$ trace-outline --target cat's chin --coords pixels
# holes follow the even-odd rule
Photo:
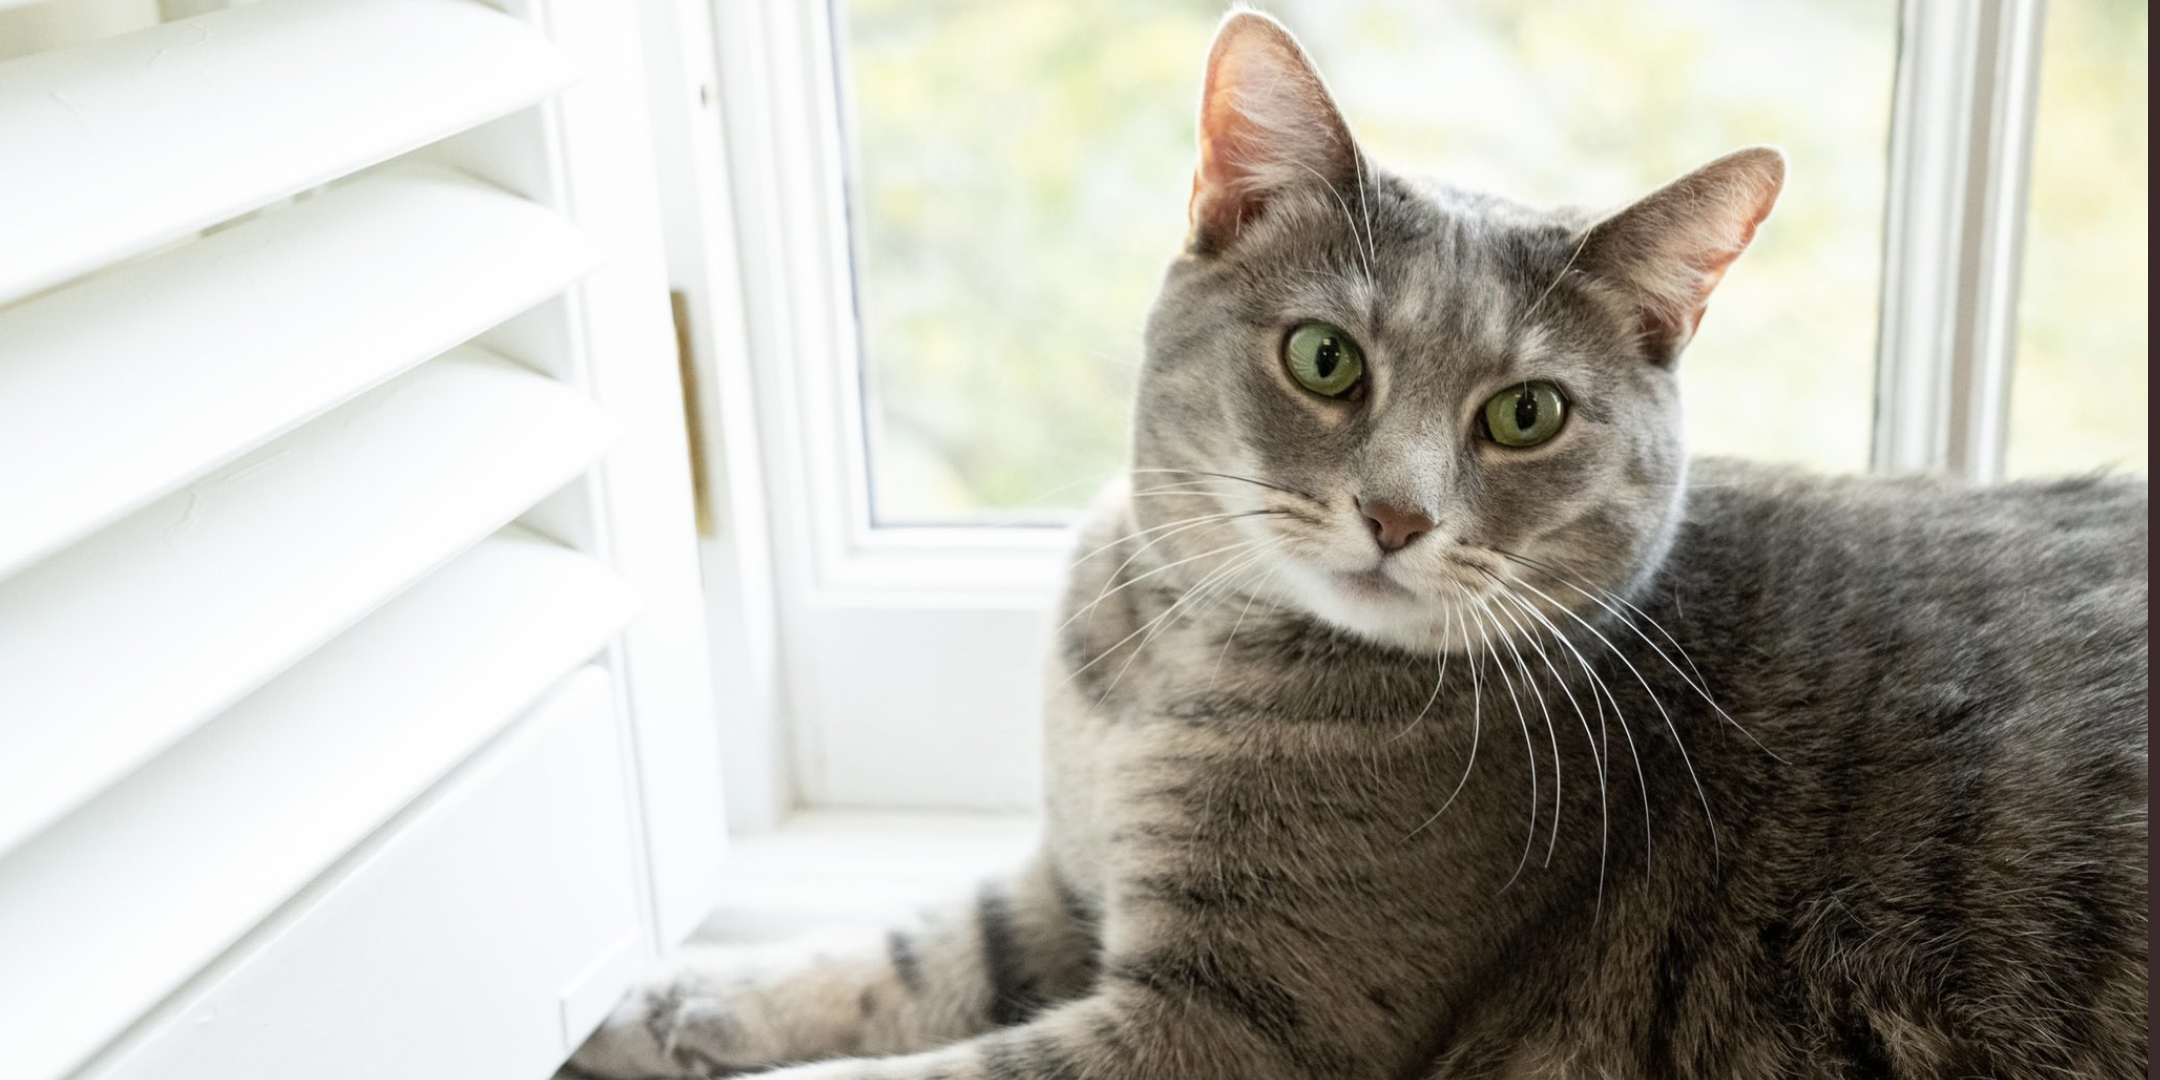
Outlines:
[[[1353,572],[1335,572],[1330,575],[1331,584],[1343,593],[1358,601],[1368,601],[1376,605],[1397,605],[1417,602],[1417,594],[1377,568]]]
[[[1319,620],[1385,646],[1423,652],[1460,651],[1468,644],[1461,640],[1458,623],[1446,605],[1394,579],[1380,568],[1357,571],[1323,571],[1299,575],[1296,590],[1301,605]]]

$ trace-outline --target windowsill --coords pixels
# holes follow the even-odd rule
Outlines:
[[[723,865],[720,896],[714,909],[690,940],[704,944],[775,940],[836,925],[880,922],[923,906],[964,900],[982,880],[1018,867],[1035,846],[1041,823],[1033,815],[891,811],[809,811],[796,813],[770,832],[733,837]]]

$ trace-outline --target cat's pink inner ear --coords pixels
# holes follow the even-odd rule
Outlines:
[[[1270,198],[1303,185],[1356,183],[1356,152],[1347,127],[1318,74],[1298,43],[1278,22],[1257,12],[1239,11],[1227,17],[1219,29],[1209,57],[1199,119],[1199,159],[1189,209],[1196,245],[1213,249],[1229,245],[1246,224],[1261,217]]]
[[[1635,304],[1646,349],[1661,363],[1671,363],[1692,338],[1705,313],[1709,296],[1771,211],[1784,181],[1785,158],[1775,149],[1756,146],[1729,154],[1675,181],[1593,226],[1580,259],[1583,269],[1620,287]]]

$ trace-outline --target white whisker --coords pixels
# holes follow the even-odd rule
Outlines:
[[[1303,162],[1296,163],[1320,181],[1323,188],[1336,200],[1342,211],[1351,233],[1354,242],[1359,239],[1357,223],[1341,194],[1326,178],[1310,165]],[[1375,281],[1372,264],[1363,245],[1355,245],[1369,286]],[[1360,194],[1362,198],[1362,183]]]
[[[1546,859],[1544,866],[1549,867],[1557,846],[1557,838],[1562,807],[1561,762],[1556,730],[1543,695],[1536,687],[1529,668],[1511,639],[1502,633],[1501,640],[1515,659],[1526,685],[1537,702],[1546,724],[1552,749],[1555,786],[1555,809]],[[1520,630],[1528,631],[1502,606],[1496,609]],[[1498,593],[1495,598],[1505,598],[1505,593]]]
[[[1120,545],[1147,535],[1183,525],[1234,519],[1241,517],[1262,515],[1273,512],[1264,510],[1243,510],[1226,512],[1182,518],[1124,535],[1099,546],[1074,559],[1069,568],[1074,568],[1102,553]]]
[[[1438,697],[1444,684],[1449,655],[1447,651],[1442,650],[1437,662],[1438,671],[1434,688],[1424,705],[1410,723],[1400,732],[1390,738],[1389,743],[1398,740],[1410,733],[1424,718]]]
[[[1666,724],[1697,793],[1711,837],[1714,864],[1721,858],[1718,835],[1706,794],[1674,721],[1651,685],[1627,656],[1592,624],[1517,575],[1508,574],[1509,580],[1535,593],[1596,637],[1631,673],[1642,687]]]
[[[1204,470],[1163,467],[1146,467],[1136,466],[1128,471],[1132,473],[1173,473],[1194,476],[1205,476],[1241,482],[1300,497],[1317,505],[1325,505],[1324,501],[1316,498],[1308,493],[1270,482],[1234,474]]]
[[[1671,633],[1652,617],[1624,598],[1594,585],[1578,574],[1556,566],[1545,566],[1529,558],[1502,551],[1502,555],[1520,563],[1590,584],[1595,593],[1588,591],[1574,582],[1562,580],[1562,584],[1597,604],[1641,638],[1676,674],[1724,719],[1765,753],[1782,764],[1790,764],[1766,745],[1721,706],[1709,692],[1699,669]],[[1633,622],[1597,595],[1601,593],[1625,606],[1655,627],[1685,660],[1694,674],[1693,679]]]
[[[1524,736],[1531,789],[1530,810],[1524,850],[1516,868],[1500,891],[1504,892],[1515,882],[1525,867],[1534,839],[1540,789],[1537,780],[1537,767],[1533,741],[1528,728],[1527,719],[1515,690],[1512,677],[1508,675],[1505,665],[1497,662],[1497,651],[1495,668],[1505,684]],[[1485,630],[1486,616],[1490,615],[1490,607],[1481,599],[1480,603],[1479,636],[1486,641],[1489,650],[1492,646]]]
[[[1469,668],[1473,694],[1473,737],[1462,775],[1442,806],[1405,836],[1406,841],[1433,823],[1449,808],[1465,787],[1474,767],[1481,731],[1481,702],[1479,672],[1482,665],[1478,656],[1465,657]],[[1464,606],[1454,609],[1459,627],[1463,630],[1466,651],[1469,646],[1466,614],[1469,597],[1464,593]],[[1457,586],[1458,593],[1464,592]]]
[[[1233,552],[1242,552],[1267,541],[1259,539],[1246,541],[1218,548],[1153,569],[1118,584],[1069,618],[1058,629],[1063,630],[1086,611],[1103,602],[1109,597],[1154,575],[1166,572],[1180,565],[1201,559]],[[1067,681],[1076,676],[1142,631],[1136,631],[1105,649],[1103,653],[1068,674]]]
[[[1516,599],[1520,609],[1543,625],[1573,657],[1589,681],[1593,703],[1597,708],[1601,734],[1606,741],[1601,760],[1609,766],[1611,758],[1609,739],[1604,723],[1604,705],[1608,700],[1612,705],[1614,718],[1620,726],[1638,776],[1638,788],[1643,802],[1646,864],[1650,861],[1652,848],[1647,780],[1628,724],[1616,697],[1573,642],[1548,618],[1527,602]]]
[[[1509,613],[1510,621],[1524,631],[1525,640],[1537,654],[1574,710],[1584,731],[1597,773],[1601,822],[1599,872],[1594,915],[1601,913],[1602,888],[1606,873],[1607,849],[1609,845],[1610,819],[1608,799],[1607,761],[1601,752],[1596,738],[1590,730],[1588,719],[1568,684],[1533,631]],[[1503,590],[1495,595],[1505,604],[1522,607],[1523,601]],[[1602,703],[1598,707],[1602,724]],[[1502,614],[1508,613],[1503,605]],[[1595,690],[1591,693],[1595,702]],[[1545,628],[1551,630],[1549,622]]]
[[[1074,612],[1056,629],[1061,631],[1108,599],[1127,588],[1156,575],[1197,560],[1266,542],[1266,537],[1242,541],[1177,560],[1143,572],[1129,579],[1118,581],[1118,575],[1142,553],[1137,551],[1107,577],[1102,588],[1094,599]],[[1167,537],[1161,537],[1150,543],[1149,547]],[[1114,588],[1111,582],[1117,582]]]
[[[1245,605],[1218,654],[1208,685],[1211,691],[1215,685],[1223,662],[1259,594],[1274,582],[1280,573],[1280,564],[1270,569],[1268,576],[1259,589],[1255,589],[1248,597]]]
[[[1558,286],[1578,260],[1590,238],[1592,230],[1586,229],[1561,269],[1533,303],[1514,321],[1517,327],[1523,326]]]
[[[1145,648],[1159,633],[1168,620],[1197,596],[1204,596],[1209,587],[1229,579],[1233,574],[1252,565],[1267,554],[1266,549],[1258,551],[1246,551],[1205,575],[1175,601],[1141,628],[1146,634],[1100,695],[1099,700],[1106,699],[1137,660]],[[1118,643],[1129,640],[1132,634]]]
[[[1364,167],[1364,155],[1353,147],[1352,159],[1355,171],[1361,213],[1364,219],[1365,231],[1364,241],[1368,254],[1366,265],[1369,285],[1377,292],[1377,283],[1371,280],[1371,265],[1379,261],[1369,205],[1367,200]]]

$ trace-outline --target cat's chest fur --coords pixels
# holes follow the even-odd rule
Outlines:
[[[1620,745],[1617,727],[1600,732],[1563,697],[1560,656],[1486,657],[1481,665],[1377,647],[1318,626],[1309,619],[1132,583],[1075,581],[1073,610],[1110,598],[1069,622],[1049,701],[1051,852],[1063,875],[1105,918],[1105,943],[1114,954],[1226,957],[1312,953],[1310,983],[1249,991],[1282,997],[1292,1039],[1326,1059],[1329,1040],[1346,1038],[1365,1051],[1387,1045],[1414,1061],[1438,1024],[1467,1011],[1480,971],[1491,969],[1557,894],[1596,893],[1601,862],[1591,850],[1618,830],[1639,838],[1641,821],[1605,787],[1596,735]]]

